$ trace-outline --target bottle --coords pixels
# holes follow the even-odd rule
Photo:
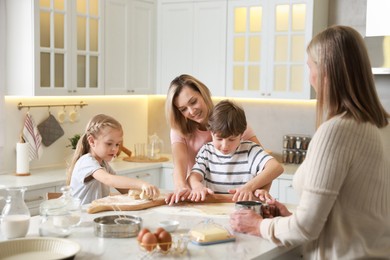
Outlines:
[[[302,141],[301,143],[301,137],[297,136],[295,142],[295,148],[297,149],[301,149],[301,145]]]
[[[7,188],[7,194],[6,203],[2,211],[1,222],[1,229],[4,237],[8,239],[19,238],[25,237],[27,233],[29,228],[31,215],[27,206],[24,200],[24,194],[27,189],[24,187],[17,187],[15,188]]]
[[[284,135],[283,138],[283,149],[287,149],[288,148],[289,136],[288,135]]]
[[[72,228],[78,226],[81,221],[81,203],[80,199],[72,197],[71,193],[71,189],[69,186],[65,186],[61,188],[63,194],[60,198],[56,199],[48,200],[41,203],[40,208],[41,222],[39,228],[40,236],[61,237],[66,237],[70,235]]]
[[[154,135],[149,136],[149,142],[147,150],[147,155],[149,159],[156,160],[160,159],[160,155],[162,148],[162,140],[158,137],[156,133],[152,134]]]

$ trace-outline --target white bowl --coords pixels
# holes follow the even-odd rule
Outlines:
[[[79,244],[70,240],[66,239],[58,238],[49,238],[37,237],[35,238],[25,238],[9,240],[0,242],[0,259],[27,259],[31,260],[54,259],[74,259],[75,255],[79,252],[81,248]]]
[[[171,232],[175,231],[178,227],[179,225],[179,221],[173,220],[169,220],[165,221],[161,221],[159,224],[159,226],[165,229],[166,231]]]

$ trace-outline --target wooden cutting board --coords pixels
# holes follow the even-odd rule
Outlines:
[[[163,193],[157,200],[135,200],[131,199],[128,195],[124,194],[125,195],[118,195],[110,196],[93,201],[90,206],[87,210],[88,213],[92,214],[105,211],[130,211],[141,210],[158,206],[165,205],[165,196]],[[228,194],[214,194],[212,195],[208,195],[203,203],[234,203],[232,200],[232,195]],[[198,202],[184,201],[182,203],[196,203]]]

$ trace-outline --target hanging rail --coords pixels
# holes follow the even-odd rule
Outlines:
[[[80,101],[80,103],[76,103],[60,104],[43,104],[25,105],[21,103],[23,102],[19,102],[17,106],[20,111],[23,108],[27,108],[29,109],[33,107],[48,107],[50,109],[52,107],[58,107],[75,106],[79,106],[81,109],[83,106],[87,106],[89,104],[82,102],[84,101]]]

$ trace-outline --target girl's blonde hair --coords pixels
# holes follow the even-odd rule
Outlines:
[[[357,31],[350,27],[344,26],[332,26],[317,35],[312,39],[307,48],[307,52],[309,56],[316,65],[318,70],[317,79],[317,128],[323,121],[323,116],[326,120],[338,115],[345,113],[346,117],[352,118],[358,122],[369,122],[380,128],[386,126],[388,122],[389,115],[385,110],[380,102],[377,94],[366,47],[362,37]]]
[[[177,97],[181,92],[184,87],[188,87],[195,91],[199,93],[203,99],[208,109],[208,116],[209,116],[214,106],[211,98],[211,94],[208,88],[200,81],[194,77],[190,75],[182,74],[174,79],[171,83],[169,88],[165,105],[165,112],[168,123],[170,126],[172,128],[179,131],[183,135],[192,134],[200,125],[196,122],[191,120],[187,120],[178,109],[174,104]]]
[[[69,185],[71,180],[73,170],[76,163],[81,156],[90,152],[90,146],[88,140],[88,136],[92,136],[96,139],[104,128],[109,127],[122,131],[122,126],[117,120],[110,116],[102,114],[99,114],[90,119],[87,125],[85,132],[80,138],[78,142],[71,162],[68,169],[67,174],[67,179],[66,184]]]

